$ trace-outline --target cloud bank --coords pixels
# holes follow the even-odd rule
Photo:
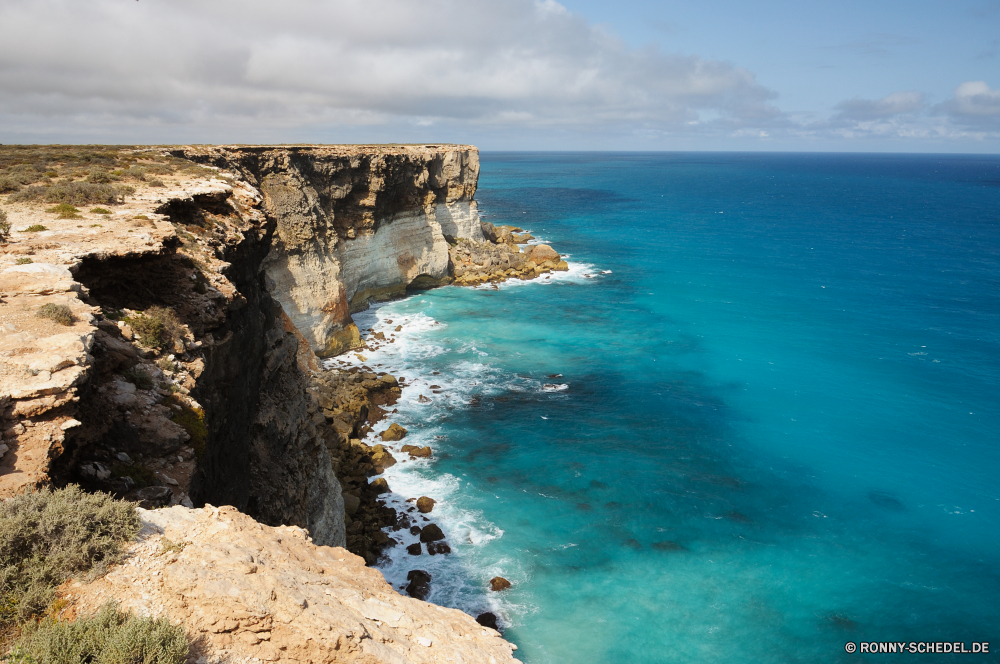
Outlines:
[[[550,0],[293,0],[278,3],[255,0],[87,0],[5,0],[0,7],[0,141],[44,141],[211,142],[477,140],[479,136],[561,136],[567,148],[586,136],[624,136],[656,150],[665,137],[705,137],[746,139],[905,136],[1000,136],[1000,93],[983,82],[962,82],[951,99],[932,107],[921,92],[896,92],[877,100],[852,99],[842,102],[828,121],[798,122],[775,107],[776,93],[758,82],[753,73],[732,63],[633,47]]]
[[[71,0],[7,0],[0,9],[0,112],[27,127],[52,125],[72,120],[83,125],[182,126],[195,125],[293,127],[304,125],[370,125],[449,122],[483,126],[559,127],[628,124],[665,130],[697,123],[708,113],[715,123],[737,128],[780,115],[768,102],[775,94],[756,82],[752,73],[728,63],[625,47],[621,41],[574,16],[554,0],[428,0],[419,4],[406,0],[294,0],[278,3],[255,0],[175,1]]]

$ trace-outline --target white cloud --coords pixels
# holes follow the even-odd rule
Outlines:
[[[992,90],[985,81],[970,81],[963,83],[956,88],[954,100],[945,107],[954,115],[963,116],[988,117],[1000,117],[1000,90]]]
[[[279,3],[256,0],[140,0],[5,0],[0,7],[0,121],[1,134],[155,134],[159,140],[180,140],[209,131],[220,132],[217,140],[232,140],[245,131],[274,140],[305,127],[381,127],[446,125],[473,128],[552,128],[636,127],[666,132],[686,131],[687,122],[710,116],[717,119],[700,123],[698,131],[726,132],[783,121],[770,102],[775,94],[761,86],[750,72],[728,63],[634,48],[574,15],[554,0],[288,0]]]
[[[870,100],[855,98],[841,102],[836,107],[841,111],[836,117],[841,120],[854,121],[868,121],[889,118],[896,115],[913,113],[919,111],[925,106],[923,93],[914,91],[896,92],[877,100]]]

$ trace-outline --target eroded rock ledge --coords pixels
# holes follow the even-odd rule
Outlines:
[[[473,285],[513,278],[528,279],[567,266],[547,245],[522,246],[532,238],[481,222],[474,199],[479,169],[477,149],[467,146],[328,146],[260,147],[108,148],[127,169],[59,174],[74,184],[128,177],[130,194],[104,209],[84,205],[67,216],[53,216],[48,203],[0,201],[14,228],[0,253],[0,498],[37,485],[74,483],[142,502],[144,506],[228,504],[263,524],[304,527],[318,545],[347,546],[370,565],[392,541],[381,529],[399,522],[398,515],[377,500],[381,489],[368,483],[393,457],[360,441],[400,392],[391,375],[318,372],[317,356],[365,346],[349,315],[370,302],[441,284]],[[65,308],[68,324],[37,316],[43,304]],[[164,325],[162,335],[149,326],[154,318]],[[143,168],[158,176],[144,180]]]
[[[111,599],[144,615],[166,616],[184,623],[194,644],[194,660],[207,663],[242,661],[337,663],[369,662],[499,664],[518,661],[511,656],[514,647],[464,613],[398,595],[377,570],[365,567],[364,560],[340,548],[316,546],[301,527],[266,527],[234,509],[207,506],[198,510],[176,507],[141,512],[145,528],[129,551],[129,559],[102,579],[88,585],[72,584],[63,594],[73,612],[90,613]]]

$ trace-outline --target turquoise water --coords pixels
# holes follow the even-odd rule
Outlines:
[[[365,362],[410,380],[394,418],[411,431],[405,443],[432,445],[433,460],[400,463],[386,472],[395,503],[424,494],[440,500],[431,516],[445,529],[453,554],[411,557],[398,546],[382,571],[398,588],[411,568],[431,571],[434,603],[498,614],[524,662],[838,662],[891,657],[844,653],[846,641],[990,641],[1000,651],[1000,267],[1000,158],[977,156],[694,154],[484,154],[478,199],[487,221],[518,224],[569,255],[572,271],[542,282],[505,284],[498,290],[443,287],[358,314],[359,324],[389,333],[402,322],[397,342],[368,355]],[[490,593],[486,581],[498,573],[515,583],[509,592]],[[951,661],[952,655],[905,656],[908,661]],[[404,530],[392,535],[407,544],[417,539]],[[1000,661],[993,653],[973,660]]]

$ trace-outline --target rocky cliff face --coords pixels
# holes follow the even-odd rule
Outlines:
[[[265,286],[264,262],[272,245],[275,222],[263,213],[260,193],[248,184],[216,177],[216,172],[183,160],[175,172],[160,152],[136,149],[127,155],[165,170],[153,186],[138,185],[128,200],[100,213],[79,209],[62,219],[46,211],[48,204],[25,202],[4,205],[15,228],[0,257],[0,405],[5,451],[0,460],[0,490],[5,496],[33,485],[74,482],[154,505],[172,502],[229,504],[271,524],[295,524],[309,529],[318,543],[340,545],[346,543],[341,491],[324,441],[331,431],[308,389],[313,378],[299,353],[301,338]],[[66,307],[69,325],[38,315],[45,304]]]
[[[264,212],[276,222],[274,242],[264,264],[269,290],[318,354],[333,355],[360,344],[358,332],[349,315],[369,302],[402,295],[408,288],[425,288],[450,282],[449,243],[459,238],[482,243],[484,237],[474,197],[479,173],[478,150],[469,146],[325,146],[321,147],[221,147],[183,150],[185,156],[235,172],[262,192]]]

